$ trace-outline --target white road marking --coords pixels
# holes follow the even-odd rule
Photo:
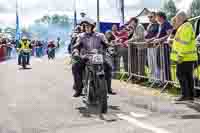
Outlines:
[[[143,118],[149,116],[146,114],[141,114],[132,112],[130,113],[131,115],[132,116],[136,118]]]
[[[39,59],[35,59],[37,60],[35,61],[42,62],[42,59],[38,58]]]
[[[152,126],[152,125],[140,122],[140,121],[126,115],[121,114],[117,114],[117,116],[121,119],[128,121],[128,122],[137,126],[144,129],[149,130],[155,133],[171,133],[163,129]]]

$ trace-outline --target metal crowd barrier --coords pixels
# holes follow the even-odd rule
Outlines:
[[[127,83],[132,80],[137,80],[144,79],[149,80],[152,84],[148,87],[153,87],[156,83],[161,84],[162,84],[161,93],[165,91],[166,87],[170,84],[174,85],[179,86],[178,79],[177,81],[176,74],[176,65],[172,62],[170,60],[170,54],[171,50],[170,46],[166,42],[158,44],[149,44],[142,42],[134,42],[129,44],[128,51],[128,71],[115,71],[112,73],[117,74],[121,74],[120,81],[122,81],[123,80],[125,75],[129,75],[126,81]],[[194,66],[195,89],[200,89],[200,61],[199,59]]]

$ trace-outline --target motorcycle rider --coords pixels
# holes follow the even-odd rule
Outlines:
[[[17,50],[30,49],[31,51],[32,48],[31,43],[27,40],[29,39],[25,36],[24,35],[20,41],[19,42],[19,46],[18,44]],[[18,58],[18,65],[21,65],[22,61],[22,55],[23,54],[19,53]],[[27,53],[27,64],[30,65],[30,53]]]
[[[50,60],[50,57],[54,58],[55,56],[55,50],[56,46],[53,40],[50,40],[47,47],[48,47],[47,53]],[[48,50],[51,49],[51,51]]]
[[[96,25],[94,21],[93,20],[88,18],[88,19],[81,22],[82,23],[84,23],[85,29],[86,31],[82,33],[79,35],[75,45],[73,47],[72,53],[72,57],[74,61],[72,65],[72,71],[74,79],[74,83],[73,88],[75,91],[74,97],[77,97],[81,96],[82,92],[83,85],[82,80],[82,73],[84,70],[85,65],[85,61],[82,57],[89,51],[91,51],[94,49],[98,49],[105,50],[107,46],[108,48],[109,43],[107,42],[105,37],[103,34],[96,32],[94,32],[95,25]],[[113,95],[117,94],[112,91],[111,87],[112,69],[112,65],[111,61],[108,60],[110,59],[106,59],[105,64],[105,78],[107,82],[108,89],[108,93]]]

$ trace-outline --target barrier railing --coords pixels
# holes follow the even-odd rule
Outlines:
[[[1,45],[0,46],[0,61],[4,61],[12,58],[16,58],[17,54],[16,52],[16,48],[14,46],[10,46],[5,44]],[[40,52],[41,56],[47,55],[46,54],[47,48],[46,47],[42,47],[41,51]],[[36,52],[35,47],[33,47],[31,55],[34,56],[36,56]]]
[[[142,42],[134,42],[129,44],[128,51],[128,71],[122,71],[124,72],[119,71],[115,71],[112,73],[116,73],[121,74],[120,81],[125,78],[123,77],[126,75],[129,77],[124,82],[128,82],[132,80],[142,80],[146,79],[147,80],[151,83],[149,87],[153,87],[156,83],[157,84],[161,85],[161,93],[165,91],[166,87],[170,84],[175,85],[179,85],[178,81],[176,77],[176,64],[170,61],[170,52],[171,48],[170,48],[169,44],[165,43],[155,44],[149,44]],[[194,66],[194,71],[195,87],[196,89],[200,89],[200,61],[197,61],[195,65]]]

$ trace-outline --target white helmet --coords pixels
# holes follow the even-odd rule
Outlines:
[[[22,40],[28,40],[28,37],[24,36],[23,35]]]
[[[96,22],[92,19],[87,17],[83,19],[82,19],[80,23],[81,24],[85,23],[95,26],[96,24]]]

